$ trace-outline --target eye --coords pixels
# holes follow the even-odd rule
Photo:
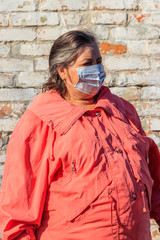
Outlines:
[[[88,66],[93,64],[91,63],[93,62],[89,61],[85,63],[84,62],[84,66]]]

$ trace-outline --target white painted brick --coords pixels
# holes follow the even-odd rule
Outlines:
[[[101,11],[97,12],[93,12],[92,19],[92,23],[95,24],[115,24],[120,25],[125,23],[126,21],[126,13],[110,13],[106,11]]]
[[[144,57],[132,57],[115,56],[105,56],[104,59],[104,64],[108,70],[127,70],[144,69],[148,69],[149,67],[149,63],[148,58]]]
[[[134,54],[139,55],[159,55],[160,53],[160,40],[151,40],[153,41],[143,40],[141,41],[139,40],[135,41],[126,41],[127,45],[127,49],[129,54],[136,55]]]
[[[9,132],[13,131],[14,128],[18,121],[17,119],[0,119],[0,131]]]
[[[160,14],[156,12],[139,12],[137,13],[129,13],[129,24],[132,25],[138,24],[141,23],[149,24],[154,25],[158,25],[159,27],[160,23]]]
[[[45,55],[47,56],[49,55],[52,44],[40,44],[36,43],[38,44],[21,44],[20,49],[20,54],[22,55],[37,56],[41,56]]]
[[[110,72],[112,73],[107,72],[106,76],[105,81],[106,86],[111,86],[109,87],[116,86],[120,86],[118,87],[125,86],[126,86],[126,77],[127,73],[125,72]]]
[[[64,26],[75,26],[79,25],[82,19],[82,15],[77,12],[75,13],[61,12],[60,14],[61,24]]]
[[[159,131],[160,129],[160,118],[150,118],[147,120],[147,124],[148,124],[150,130],[155,131]]]
[[[136,0],[111,0],[113,1],[107,0],[95,0],[91,1],[91,9],[136,9],[138,5],[138,1]]]
[[[1,74],[0,72],[0,87],[11,87],[12,86],[13,88],[14,84],[14,75],[10,74]]]
[[[140,99],[140,90],[135,87],[125,88],[127,87],[113,87],[113,88],[111,87],[110,89],[112,93],[117,95],[129,101],[132,100],[136,100]]]
[[[0,163],[4,163],[5,161],[6,154],[5,151],[1,151],[0,154]]]
[[[138,72],[128,73],[126,77],[126,85],[129,86],[138,85],[145,86],[147,85],[160,86],[160,72],[156,71],[140,71],[142,72]]]
[[[141,98],[144,99],[154,99],[152,100],[156,99],[160,99],[160,87],[150,86],[149,87],[143,88],[141,91]]]
[[[160,1],[158,0],[139,0],[139,4],[140,10],[145,11],[160,11]]]
[[[58,25],[59,23],[58,13],[54,12],[28,12],[26,13],[17,13],[11,14],[11,22],[13,26],[35,26],[40,25],[38,26],[45,25]]]
[[[3,57],[8,57],[10,52],[10,46],[4,45],[0,45],[0,56]]]
[[[43,72],[21,72],[18,77],[16,84],[16,86],[19,86],[24,88],[33,87],[39,87],[41,88],[43,84],[48,78],[47,74]]]
[[[97,35],[100,40],[105,40],[109,38],[109,32],[108,27],[104,25],[105,26],[101,25],[92,25],[91,28],[92,31]]]
[[[43,28],[44,27],[40,28],[39,27],[37,34],[37,39],[40,40],[44,40],[42,41],[47,40],[52,40],[50,41],[55,40],[62,34],[62,29],[61,29],[58,27],[47,27]]]
[[[35,1],[33,0],[15,0],[17,1],[9,0],[1,0],[0,7],[0,12],[4,12],[17,11],[35,11]]]
[[[9,24],[9,14],[0,14],[0,26],[8,26]]]
[[[3,174],[4,165],[0,165],[0,175],[2,178]]]
[[[65,9],[72,10],[86,10],[88,6],[88,0],[83,0],[79,1],[73,0],[75,1],[71,0],[60,0],[62,1],[56,0],[40,0],[40,10],[67,10]]]
[[[142,23],[134,26],[131,26],[127,28],[123,27],[118,27],[111,29],[110,34],[111,39],[116,40],[140,40],[155,39],[159,39],[159,28],[157,27],[149,26]]]
[[[36,33],[34,29],[20,29],[14,28],[16,29],[10,28],[6,29],[0,29],[0,41],[31,41],[35,40],[36,36]]]
[[[146,101],[144,102],[134,102],[133,104],[136,109],[138,112],[139,116],[145,117],[148,116],[159,116],[160,114],[160,103],[159,103],[156,101],[150,102],[146,102]]]
[[[10,89],[4,88],[6,89],[0,89],[0,101],[13,101],[11,102],[18,101],[31,101],[36,94],[37,96],[38,90],[36,89],[31,88],[25,89]]]
[[[39,58],[35,59],[35,70],[37,71],[48,70],[49,65],[48,61],[48,57],[46,58],[42,57],[44,58]]]
[[[12,109],[11,116],[14,118],[20,118],[23,113],[24,113],[28,106],[28,104],[21,102],[17,102],[19,103],[12,103],[11,106],[11,111]]]
[[[160,58],[158,57],[156,58],[150,58],[151,69],[154,70],[160,70]]]
[[[1,68],[0,71],[3,72],[8,72],[25,71],[33,71],[33,62],[32,60],[20,59],[9,58],[5,59],[0,59],[0,64]]]
[[[148,133],[147,136],[153,139],[158,146],[160,146],[160,135],[159,137],[157,133],[155,133],[151,132],[153,133]],[[152,225],[153,227],[153,224]]]

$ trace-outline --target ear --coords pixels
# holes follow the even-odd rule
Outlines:
[[[65,67],[59,67],[57,70],[59,75],[63,81],[64,80],[66,79],[67,68]]]

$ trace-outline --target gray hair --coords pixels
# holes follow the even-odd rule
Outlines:
[[[54,43],[51,48],[49,58],[49,68],[50,76],[47,82],[43,86],[43,91],[46,91],[51,89],[55,90],[60,93],[61,96],[64,96],[66,92],[66,87],[63,81],[59,75],[57,69],[63,67],[68,67],[70,63],[76,60],[78,54],[83,48],[86,44],[94,43],[98,44],[96,38],[93,33],[87,30],[80,30],[82,31],[77,30],[73,30],[66,33],[60,36]]]

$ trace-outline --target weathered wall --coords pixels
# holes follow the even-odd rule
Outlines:
[[[40,92],[42,83],[45,82],[48,76],[48,56],[51,45],[55,39],[63,33],[69,30],[87,28],[93,30],[98,36],[100,43],[100,48],[107,74],[106,83],[113,92],[123,97],[133,103],[137,110],[141,118],[143,126],[148,135],[154,139],[160,147],[160,44],[160,0],[64,0],[0,0],[0,148],[0,176],[2,176],[5,153],[9,137],[17,121],[35,95]],[[158,237],[156,226],[152,225],[153,234],[153,239],[160,239],[160,234]]]

